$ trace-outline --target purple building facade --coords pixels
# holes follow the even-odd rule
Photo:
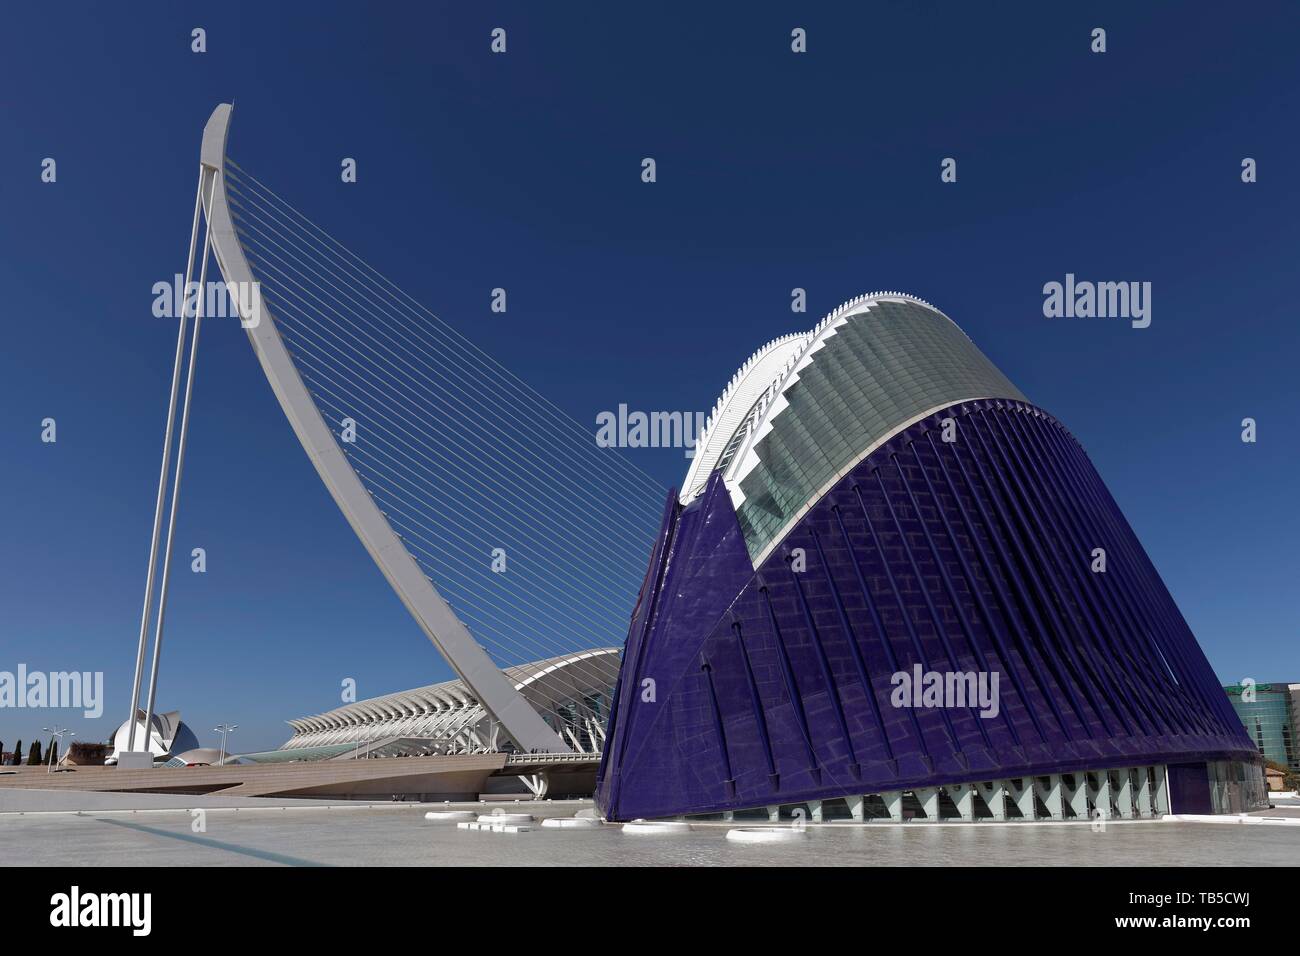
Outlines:
[[[681,493],[670,496],[627,638],[597,786],[597,805],[612,820],[797,807],[863,815],[979,818],[1133,816],[1246,809],[1263,799],[1258,755],[1168,591],[1080,445],[1055,418],[1027,401],[942,313],[911,297],[883,293],[849,302],[804,336],[785,337],[757,352],[723,393]]]

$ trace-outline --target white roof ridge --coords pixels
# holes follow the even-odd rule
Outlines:
[[[848,314],[859,309],[865,304],[872,307],[881,299],[901,300],[915,303],[951,321],[947,315],[931,303],[917,296],[894,290],[879,290],[856,296],[842,303],[824,316],[809,330],[787,334],[768,341],[743,362],[724,388],[708,415],[695,445],[696,456],[683,483],[681,494],[683,503],[690,499],[702,482],[697,478],[693,483],[692,475],[707,449],[725,410],[755,365],[772,350],[795,340],[802,339],[801,345],[789,358],[778,373],[765,385],[758,401],[764,406],[759,416],[759,425],[770,417],[769,406],[810,354],[817,349],[829,330]],[[744,454],[737,454],[738,461]],[[760,430],[757,425],[752,431]]]

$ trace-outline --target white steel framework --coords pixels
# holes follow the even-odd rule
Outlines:
[[[351,743],[369,752],[465,753],[499,751],[498,726],[470,689],[462,681],[450,681],[351,703],[325,713],[289,720],[295,734],[279,748],[283,751],[328,747]],[[611,688],[600,678],[599,672],[582,666],[598,658],[617,661],[618,648],[603,648],[507,668],[503,672],[516,692],[541,713],[564,713],[569,716],[557,729],[575,752],[591,754],[602,749]]]

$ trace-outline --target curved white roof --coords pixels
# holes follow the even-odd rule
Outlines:
[[[718,463],[730,439],[744,422],[754,404],[791,363],[804,347],[809,337],[809,333],[794,333],[775,339],[758,349],[736,372],[715,404],[698,439],[694,456],[683,483],[681,500],[685,502],[699,494]]]
[[[185,751],[199,748],[200,744],[190,727],[181,720],[179,711],[151,714],[151,732],[146,735],[144,724],[144,711],[137,709],[135,734],[136,750],[147,749],[156,757],[164,757],[174,752]],[[126,747],[130,721],[123,721],[112,737],[114,748],[108,759],[116,760]]]
[[[431,736],[456,731],[484,720],[487,716],[480,702],[461,680],[452,680],[351,703],[327,712],[287,721],[295,733],[282,749],[370,739],[374,737]],[[591,667],[592,662],[609,660],[617,665],[620,648],[594,648],[503,669],[502,673],[522,697],[541,713],[554,713],[557,706],[572,705],[590,695],[612,697],[612,680],[618,666]]]
[[[747,472],[754,464],[752,447],[770,428],[770,419],[782,409],[781,395],[833,330],[851,315],[864,311],[880,301],[905,301],[918,304],[948,319],[945,314],[921,298],[895,291],[879,291],[854,297],[830,312],[809,331],[787,335],[769,342],[753,354],[739,369],[723,391],[707,421],[682,486],[679,500],[685,504],[702,493],[710,475],[718,466],[733,439],[739,437],[741,442],[726,463],[729,486],[733,474]]]
[[[922,299],[890,290],[856,297],[829,313],[811,331],[771,343],[749,361],[724,394],[703,449],[684,482],[681,503],[686,504],[703,490],[712,471],[721,473],[756,567],[805,512],[853,467],[886,440],[910,424],[945,407],[976,398],[1025,398],[949,317]]]

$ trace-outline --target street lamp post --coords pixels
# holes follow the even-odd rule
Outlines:
[[[226,749],[227,735],[231,733],[238,728],[238,725],[231,725],[223,723],[213,729],[221,734],[221,746],[219,762],[218,766],[224,766],[224,762],[226,754]]]
[[[50,733],[50,743],[48,748],[47,763],[47,774],[52,773],[53,749],[54,741],[57,739],[61,742],[64,735],[75,736],[75,732],[70,731],[66,728],[60,728],[56,726],[52,728],[46,727],[41,729],[45,732]]]

